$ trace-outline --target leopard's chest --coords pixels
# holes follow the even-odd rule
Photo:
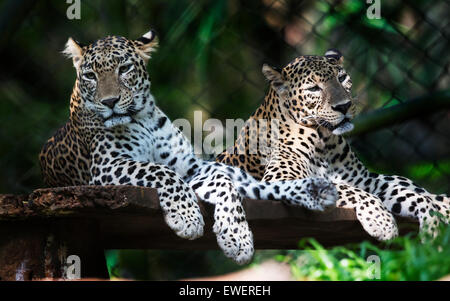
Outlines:
[[[142,162],[154,162],[154,147],[156,143],[156,139],[152,134],[150,130],[144,127],[140,124],[132,124],[124,128],[115,128],[113,132],[113,139],[111,142],[118,151],[129,156],[131,160]]]
[[[310,161],[310,167],[312,171],[312,175],[316,177],[319,177],[329,179],[334,178],[336,175],[331,163],[327,155],[321,154],[317,154],[317,153],[312,156],[312,157]]]
[[[317,177],[324,178],[334,182],[342,182],[346,179],[343,179],[344,174],[341,162],[341,158],[343,154],[340,148],[334,148],[326,147],[321,149],[317,148],[311,155],[310,166],[312,176]]]
[[[291,162],[295,162],[295,164],[300,165],[300,170],[306,170],[308,175],[312,177],[316,177],[325,178],[331,180],[335,179],[339,177],[338,171],[333,163],[333,156],[336,155],[333,150],[328,149],[326,145],[318,143],[312,144],[306,144],[303,139],[301,144],[300,142],[300,147],[289,150],[289,158],[295,158],[295,160],[288,160]],[[291,166],[292,169],[298,169],[298,166]]]

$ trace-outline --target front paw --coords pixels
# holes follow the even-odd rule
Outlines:
[[[439,235],[439,228],[441,223],[448,224],[450,220],[449,215],[449,209],[447,204],[439,203],[441,204],[434,203],[429,207],[423,208],[420,212],[418,216],[420,227],[421,233],[426,233],[426,235],[433,239]]]
[[[426,242],[425,238],[428,237],[432,239],[436,238],[439,234],[439,228],[440,220],[438,216],[431,216],[427,216],[419,217],[419,221],[420,229],[421,234],[425,234],[425,236],[423,236],[423,241]]]
[[[160,190],[158,191],[160,200],[161,207],[164,213],[164,218],[167,224],[179,237],[192,240],[202,236],[203,234],[204,221],[199,207],[197,202],[196,195],[192,192],[191,192],[189,187],[180,188],[172,190],[176,192],[169,193]]]
[[[359,203],[356,207],[356,214],[358,219],[367,233],[378,240],[383,241],[389,240],[394,238],[398,236],[398,228],[394,217],[381,203],[368,201],[364,201]]]
[[[216,235],[218,244],[219,246],[227,257],[232,259],[237,263],[242,265],[251,261],[254,252],[253,243],[253,235],[245,218],[245,214],[240,206],[230,208],[229,206],[216,204],[215,213],[215,221],[213,229]]]
[[[325,211],[336,207],[336,202],[338,199],[338,193],[336,188],[334,184],[324,179],[320,178],[311,178],[311,184],[309,187],[309,192],[311,196],[314,201],[313,207],[312,209],[320,211]]]
[[[438,214],[441,221],[445,223],[445,224],[449,224],[450,222],[450,205],[448,196],[447,199],[442,198],[442,201],[433,201],[432,205],[433,209],[432,210]],[[436,198],[439,199],[439,196]]]

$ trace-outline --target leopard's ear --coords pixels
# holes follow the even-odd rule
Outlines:
[[[330,49],[325,52],[325,57],[336,60],[337,63],[341,65],[343,64],[344,60],[344,58],[342,54],[339,50],[335,49]]]
[[[77,70],[79,67],[82,59],[83,53],[83,46],[73,39],[73,38],[69,37],[68,41],[67,41],[64,49],[62,52],[66,57],[71,58],[72,58],[74,66]]]
[[[282,97],[286,97],[288,93],[288,87],[286,82],[282,74],[282,70],[281,69],[272,67],[266,64],[264,64],[262,68],[262,72],[271,85],[273,89],[277,92],[278,95]]]
[[[158,45],[158,39],[154,30],[150,30],[141,37],[136,40],[135,39],[136,45],[136,47],[140,55],[144,60],[146,62],[150,59],[151,55],[152,52],[156,51],[156,49]]]

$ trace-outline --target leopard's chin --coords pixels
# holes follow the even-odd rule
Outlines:
[[[103,122],[106,128],[111,128],[116,126],[125,125],[131,123],[137,116],[141,111],[137,110],[133,107],[134,108],[130,108],[124,113],[119,113],[112,111],[114,112],[107,117],[102,116]]]
[[[352,131],[354,128],[353,122],[352,124],[350,120],[351,119],[345,118],[342,121],[331,129],[332,130],[332,134],[337,135],[341,135],[348,132]]]
[[[132,119],[131,116],[127,115],[118,115],[114,114],[103,122],[106,128],[112,128],[118,126],[127,124],[131,123]]]

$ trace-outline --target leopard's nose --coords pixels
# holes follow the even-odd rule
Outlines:
[[[118,97],[109,98],[102,100],[101,99],[101,103],[110,108],[113,109],[116,103],[120,100],[120,96]]]
[[[348,101],[348,102],[334,106],[332,106],[332,109],[336,111],[343,113],[341,114],[346,114],[351,105],[351,101]]]

